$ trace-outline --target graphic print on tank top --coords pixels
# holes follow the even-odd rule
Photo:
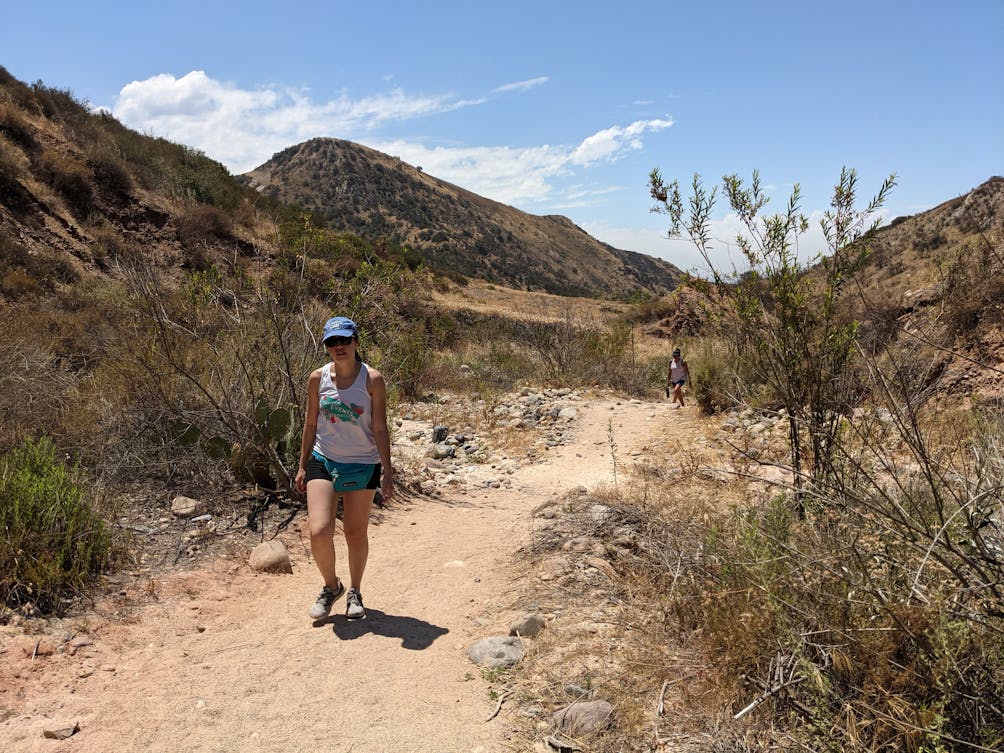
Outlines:
[[[325,414],[329,423],[343,422],[347,423],[358,424],[364,408],[354,403],[346,404],[332,396],[325,396],[320,401],[320,408]]]

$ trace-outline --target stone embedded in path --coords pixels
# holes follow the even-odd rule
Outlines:
[[[170,507],[171,513],[177,517],[182,517],[187,518],[204,514],[208,506],[203,501],[179,495],[173,499]]]
[[[536,613],[531,613],[510,624],[509,635],[513,636],[534,637],[545,627],[545,620],[542,614]]]
[[[456,454],[456,450],[455,446],[442,442],[435,444],[427,453],[427,456],[440,460],[444,459],[453,458]]]
[[[614,711],[613,705],[604,700],[577,702],[555,712],[552,716],[553,723],[563,732],[572,736],[590,733],[602,728],[608,724]]]
[[[49,721],[44,723],[42,729],[43,737],[50,739],[55,739],[62,740],[70,737],[80,730],[79,722],[59,721]]]
[[[490,668],[507,667],[514,665],[522,658],[525,652],[522,643],[518,637],[504,636],[496,636],[480,639],[468,648],[468,657],[479,666]]]
[[[289,554],[285,546],[279,541],[274,540],[261,543],[252,550],[249,562],[252,569],[256,571],[289,573],[293,572]]]
[[[436,425],[432,431],[432,442],[435,444],[439,444],[445,440],[449,431],[448,427],[443,425]]]

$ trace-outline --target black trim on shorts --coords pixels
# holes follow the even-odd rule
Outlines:
[[[305,483],[313,480],[322,479],[332,483],[332,478],[324,464],[311,455],[305,470]],[[380,488],[380,484],[382,472],[382,467],[381,463],[376,463],[373,472],[364,489],[376,490]]]

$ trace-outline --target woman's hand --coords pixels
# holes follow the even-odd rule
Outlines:
[[[389,502],[394,495],[393,467],[382,474],[381,483],[381,494],[385,502]]]
[[[294,482],[294,486],[297,491],[304,494],[306,490],[306,481],[305,477],[306,473],[305,469],[301,468],[297,472]]]

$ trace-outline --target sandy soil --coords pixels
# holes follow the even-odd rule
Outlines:
[[[513,555],[528,540],[533,524],[532,509],[573,486],[593,487],[613,481],[611,430],[618,464],[628,463],[647,442],[668,430],[670,420],[679,438],[699,430],[696,407],[673,412],[667,404],[602,398],[582,402],[574,438],[512,476],[513,487],[395,503],[380,525],[371,526],[371,555],[363,589],[368,618],[350,623],[342,614],[344,600],[324,623],[315,624],[305,615],[320,585],[302,529],[284,536],[295,566],[293,575],[255,575],[242,560],[221,561],[158,582],[157,598],[125,620],[102,617],[102,609],[77,620],[74,627],[94,641],[71,654],[51,651],[66,635],[44,638],[34,659],[37,636],[0,634],[0,752],[103,753],[110,751],[288,751],[321,749],[364,753],[485,752],[529,749],[511,738],[505,712],[486,723],[495,706],[478,668],[465,656],[467,647],[482,636],[506,634],[511,620],[520,614],[516,594],[525,572]],[[80,731],[65,741],[42,738],[43,723],[54,719],[80,723]],[[344,544],[336,538],[340,560],[344,563]]]

